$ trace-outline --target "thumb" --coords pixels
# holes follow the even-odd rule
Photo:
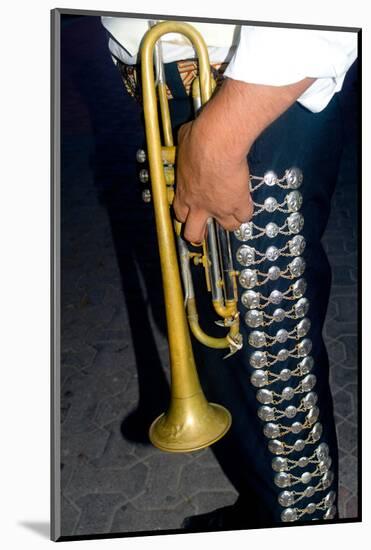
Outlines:
[[[179,198],[179,193],[176,192],[174,198],[173,202],[172,204],[176,219],[182,223],[184,223],[187,217],[189,211],[189,207],[182,203],[180,199]]]

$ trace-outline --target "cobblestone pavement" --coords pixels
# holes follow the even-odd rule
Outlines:
[[[123,94],[120,81],[107,52],[106,38],[96,17],[69,19],[63,26],[62,41],[62,359],[61,380],[62,414],[62,535],[75,535],[179,528],[184,516],[205,512],[235,502],[236,492],[221,470],[210,449],[183,455],[162,453],[147,443],[148,424],[166,408],[168,394],[167,381],[168,363],[164,322],[161,312],[161,284],[151,208],[141,202],[136,180],[135,151],[142,143],[139,114],[134,103]],[[353,518],[357,513],[357,447],[356,244],[354,177],[347,177],[354,168],[354,144],[346,150],[325,243],[333,269],[333,285],[325,332],[331,363],[331,378],[340,448],[341,479],[340,512],[342,517]]]

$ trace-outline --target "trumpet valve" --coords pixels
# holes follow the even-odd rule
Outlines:
[[[198,253],[191,253],[190,256],[191,257],[193,258],[193,264],[197,266],[203,263],[202,254]]]

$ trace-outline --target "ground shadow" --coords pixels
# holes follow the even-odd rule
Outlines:
[[[50,538],[50,523],[48,522],[42,522],[22,521],[17,523],[19,524],[19,525],[33,531],[39,535],[43,538],[51,539]]]

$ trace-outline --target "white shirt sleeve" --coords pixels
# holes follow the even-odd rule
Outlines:
[[[256,84],[279,86],[288,85],[308,77],[313,77],[317,79],[299,98],[298,102],[313,112],[318,112],[325,108],[335,93],[341,89],[347,71],[357,56],[357,33],[353,31],[348,32],[268,27],[252,27],[242,26],[238,46],[224,74],[230,78]]]

